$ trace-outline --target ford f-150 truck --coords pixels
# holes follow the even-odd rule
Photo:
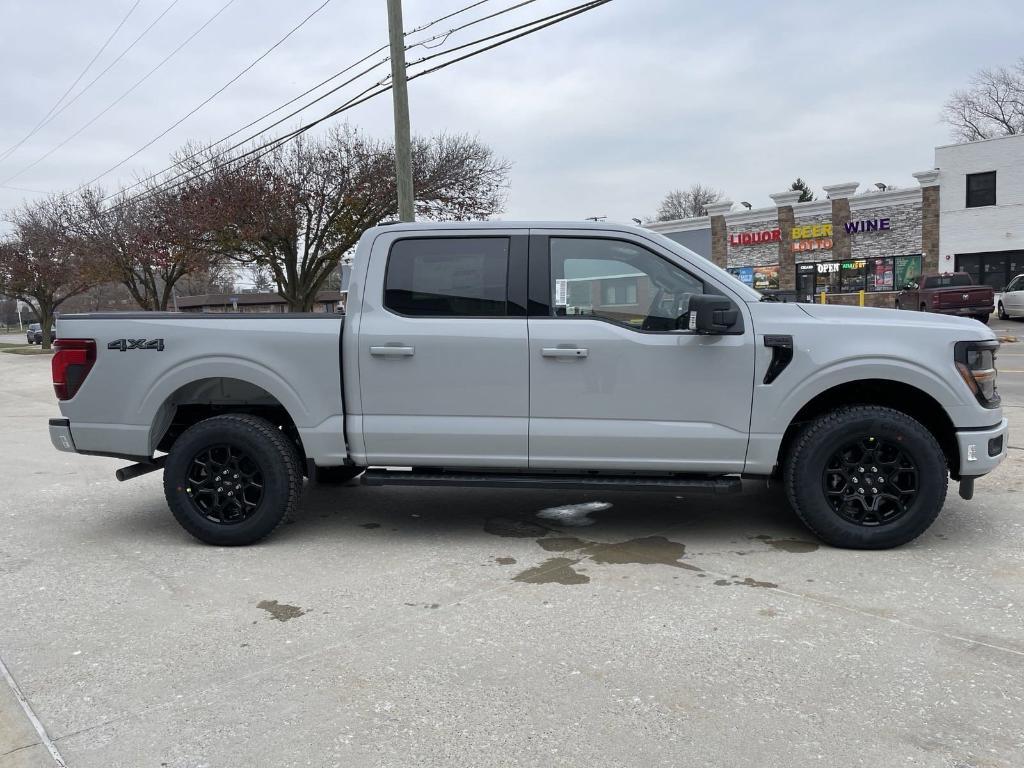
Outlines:
[[[51,440],[59,450],[119,457],[134,463],[117,471],[120,480],[162,468],[167,502],[182,527],[202,541],[220,545],[251,544],[272,532],[298,503],[304,476],[327,482],[362,477],[363,484],[729,492],[741,489],[741,478],[780,478],[794,511],[817,536],[836,546],[885,549],[912,540],[933,522],[944,503],[950,475],[970,499],[975,479],[993,470],[1007,454],[1007,428],[996,387],[997,340],[989,329],[973,320],[883,309],[770,302],[737,279],[673,241],[644,229],[603,224],[493,223],[401,224],[372,228],[359,241],[352,268],[346,316],[140,313],[64,315],[59,320],[53,380],[63,417],[50,420]]]
[[[974,284],[968,273],[921,274],[903,287],[896,300],[896,308],[970,317],[987,324],[990,316],[995,309],[993,287]]]

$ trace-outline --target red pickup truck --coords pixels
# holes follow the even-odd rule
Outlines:
[[[904,309],[972,317],[986,324],[994,308],[994,291],[992,287],[975,285],[968,273],[945,273],[943,274],[924,274],[916,277],[906,284],[898,295],[895,304],[896,309]]]

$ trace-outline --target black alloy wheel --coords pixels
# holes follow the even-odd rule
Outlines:
[[[214,523],[229,525],[243,522],[251,517],[258,509],[263,498],[264,482],[262,469],[255,459],[242,448],[228,444],[222,444],[205,448],[193,457],[187,478],[186,493],[198,513]]]
[[[850,405],[820,415],[801,429],[784,456],[783,476],[790,503],[799,518],[817,536],[832,546],[861,549],[886,549],[907,543],[926,531],[941,511],[946,496],[949,474],[946,457],[935,436],[916,419],[895,409],[873,405]]]
[[[171,446],[164,469],[164,488],[169,507],[180,525],[193,536],[206,543],[221,546],[239,546],[257,542],[275,530],[296,508],[302,488],[303,458],[296,443],[277,425],[251,414],[226,414],[205,419],[188,428]]]
[[[830,457],[822,474],[822,485],[828,503],[836,514],[848,522],[862,526],[880,526],[890,524],[904,516],[912,506],[919,489],[920,475],[916,462],[898,443],[869,436],[853,441],[841,447]]]

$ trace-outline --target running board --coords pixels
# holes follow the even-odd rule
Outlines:
[[[369,486],[439,486],[460,487],[593,490],[606,491],[684,491],[723,494],[741,492],[740,476],[710,476],[700,475],[678,476],[629,476],[603,475],[487,473],[452,471],[418,471],[379,469],[369,469],[362,476],[362,484]]]

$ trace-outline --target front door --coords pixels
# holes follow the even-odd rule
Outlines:
[[[641,239],[619,234],[612,238],[581,236],[566,234],[531,237],[530,270],[530,466],[534,468],[724,472],[742,472],[747,447],[754,371],[753,329],[743,307],[744,334],[712,336],[677,329],[677,318],[686,313],[689,295],[719,291],[698,275],[687,271],[672,255]]]
[[[528,354],[525,306],[527,234],[491,234],[483,237],[418,237],[411,233],[382,236],[375,242],[364,285],[379,287],[362,298],[358,335],[358,372],[346,372],[345,377],[359,375],[362,417],[361,428],[368,463],[384,465],[439,466],[526,466],[528,443]]]

